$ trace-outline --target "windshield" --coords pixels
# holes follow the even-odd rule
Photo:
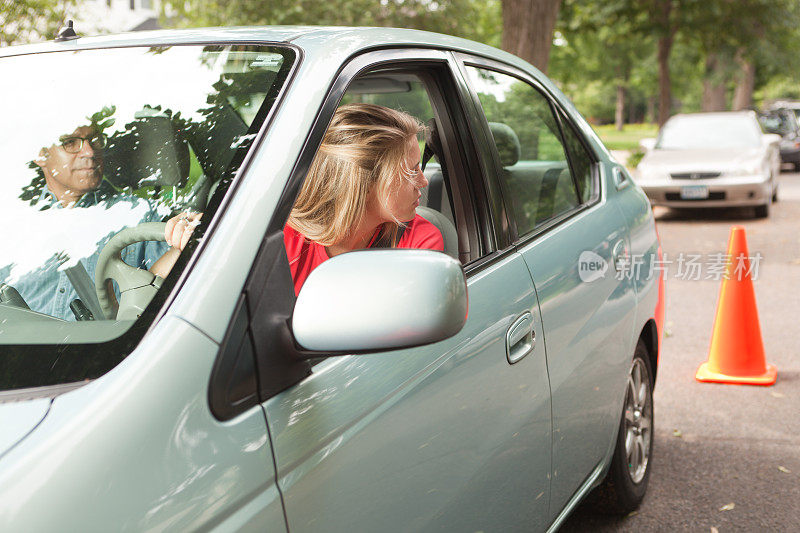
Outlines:
[[[4,229],[0,241],[0,344],[17,346],[0,350],[0,389],[22,386],[35,386],[93,377],[86,368],[99,368],[80,351],[87,364],[84,371],[62,376],[35,371],[37,380],[10,371],[29,350],[19,350],[22,345],[65,345],[106,342],[124,335],[135,323],[144,332],[214,213],[208,206],[217,205],[277,96],[295,59],[289,48],[246,46],[165,46],[104,49],[35,54],[0,58],[0,77],[3,83],[0,113],[6,126],[0,134],[0,155],[4,172],[0,187],[0,223]],[[164,280],[149,271],[170,248],[163,238],[164,221],[184,213],[204,213],[192,239]],[[106,358],[121,360],[125,353]],[[120,345],[135,346],[130,339]]]
[[[668,150],[681,149],[737,149],[754,148],[760,146],[761,139],[759,126],[747,116],[742,115],[724,116],[680,116],[670,119],[663,128],[655,148]]]
[[[762,129],[765,133],[776,134],[783,136],[794,134],[797,131],[798,127],[794,113],[791,111],[779,111],[760,116],[759,119]]]

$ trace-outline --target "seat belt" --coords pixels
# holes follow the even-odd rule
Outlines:
[[[388,234],[381,233],[375,241],[369,247],[370,249],[377,248],[392,248],[399,243],[406,228],[405,224],[398,227],[396,238],[396,243],[391,243],[391,236]]]
[[[94,283],[80,260],[78,260],[75,265],[64,269],[64,272],[81,300],[86,306],[95,318],[95,320],[100,320],[105,317],[96,294]]]

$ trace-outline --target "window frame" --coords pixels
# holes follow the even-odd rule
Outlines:
[[[478,120],[474,127],[481,131],[488,149],[482,152],[488,153],[491,159],[491,181],[495,182],[494,190],[499,191],[503,205],[502,211],[495,208],[495,216],[505,219],[505,224],[510,228],[510,240],[506,245],[516,247],[526,244],[569,219],[599,203],[602,197],[602,184],[599,167],[600,158],[580,133],[567,111],[556,96],[528,72],[497,60],[470,54],[459,52],[454,54],[458,64],[462,80],[469,93],[471,102],[475,110],[473,115]],[[520,235],[514,218],[512,208],[499,179],[502,168],[496,147],[493,142],[487,142],[492,139],[487,119],[477,94],[469,81],[469,76],[466,70],[467,66],[488,70],[513,77],[529,85],[547,101],[559,129],[560,141],[564,150],[579,203],[575,208],[568,210],[525,233]],[[582,203],[573,160],[575,156],[567,144],[564,133],[564,127],[570,127],[589,158],[593,192],[588,201]]]
[[[244,374],[242,380],[256,374],[258,402],[262,402],[305,378],[318,354],[304,351],[295,343],[289,326],[295,299],[285,252],[281,255],[284,225],[334,113],[351,83],[360,76],[376,70],[387,69],[417,73],[426,85],[436,119],[443,128],[441,135],[448,167],[449,184],[457,226],[459,216],[468,219],[471,247],[474,239],[476,250],[469,250],[473,255],[463,266],[468,278],[499,257],[491,225],[492,217],[484,188],[485,178],[471,133],[470,107],[463,98],[463,86],[452,53],[442,49],[418,47],[396,47],[378,50],[368,50],[354,56],[340,67],[320,106],[267,227],[266,233],[246,281],[236,310],[230,320],[215,366],[225,371],[213,374],[209,386],[209,402],[217,419],[229,419],[253,405],[251,400],[230,406],[226,401],[230,384],[225,377],[233,374],[237,365],[252,353],[256,367]],[[453,185],[463,186],[468,190],[460,191]],[[426,72],[433,78],[426,79]]]

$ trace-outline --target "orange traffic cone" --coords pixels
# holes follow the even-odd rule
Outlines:
[[[750,264],[744,228],[740,226],[732,226],[727,253],[729,258],[719,297],[708,360],[699,367],[696,374],[696,380],[703,382],[763,385],[771,385],[775,383],[777,376],[776,366],[766,364],[755,298],[750,271]]]

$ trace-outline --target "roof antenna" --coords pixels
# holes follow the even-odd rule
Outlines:
[[[62,27],[57,34],[55,38],[55,42],[60,42],[78,39],[78,36],[74,30],[73,25],[73,20],[68,20],[67,25]]]

